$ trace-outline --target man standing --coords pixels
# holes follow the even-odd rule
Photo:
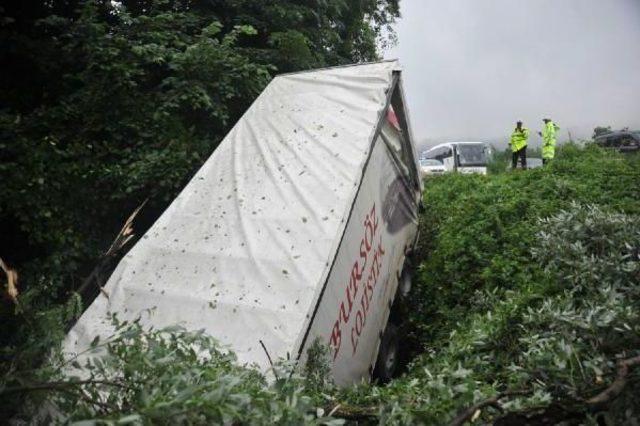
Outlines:
[[[520,159],[523,170],[524,168],[525,170],[527,165],[526,160],[526,151],[528,140],[529,134],[529,130],[523,127],[521,121],[518,121],[514,130],[511,136],[510,146],[512,151],[512,168],[516,170],[518,157]]]
[[[543,139],[542,154],[543,160],[543,164],[545,164],[554,158],[555,154],[556,138],[556,132],[560,129],[552,120],[548,118],[543,119],[544,124],[543,131],[538,133]]]

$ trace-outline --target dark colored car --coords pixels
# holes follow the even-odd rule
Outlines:
[[[595,143],[602,147],[609,148],[613,148],[618,150],[621,152],[635,152],[640,150],[640,131],[618,131],[598,136],[594,139]]]

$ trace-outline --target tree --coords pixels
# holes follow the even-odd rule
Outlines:
[[[88,266],[105,249],[126,215],[144,199],[150,199],[141,215],[138,235],[146,229],[221,141],[226,133],[276,73],[378,59],[377,42],[399,14],[398,0],[217,0],[202,2],[187,0],[53,0],[45,2],[19,1],[4,2],[0,13],[1,72],[0,143],[0,231],[2,242],[0,256],[20,271],[21,308],[39,312],[60,308],[88,272]],[[2,345],[20,345],[30,338],[24,317],[14,315],[14,306],[3,304],[0,313],[4,326],[0,334]]]
[[[185,0],[88,1],[56,0],[49,2],[8,2],[0,12],[0,40],[7,49],[2,49],[3,77],[0,81],[4,105],[0,111],[1,187],[0,230],[12,240],[25,243],[18,253],[9,246],[3,254],[20,263],[74,246],[88,249],[82,256],[92,254],[107,241],[98,228],[116,229],[123,213],[150,196],[149,210],[157,214],[209,154],[275,73],[377,58],[376,40],[399,14],[397,0],[331,1],[219,0],[205,3]]]

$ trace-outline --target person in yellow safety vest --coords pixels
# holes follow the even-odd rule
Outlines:
[[[544,124],[543,131],[538,133],[543,139],[542,154],[543,160],[543,164],[545,164],[554,158],[555,154],[556,138],[556,133],[560,128],[552,120],[548,118],[543,119]]]
[[[526,151],[529,135],[529,130],[522,126],[522,122],[518,121],[516,124],[516,127],[511,135],[510,146],[512,153],[512,168],[516,170],[518,157],[520,158],[521,164],[523,169],[526,169],[527,165],[526,156]]]

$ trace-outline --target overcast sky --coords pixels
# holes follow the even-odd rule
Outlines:
[[[616,128],[627,126],[640,130],[640,0],[401,0],[402,17],[395,26],[398,37],[398,45],[384,53],[386,58],[399,58],[404,68],[404,82],[415,139],[420,142],[426,139],[453,138],[494,138],[509,135],[516,120],[521,118],[531,130],[539,130],[543,116],[551,116],[563,130],[571,129],[580,136],[588,136],[595,125],[610,125]]]

